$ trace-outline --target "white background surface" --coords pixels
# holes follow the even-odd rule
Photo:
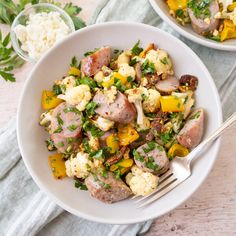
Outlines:
[[[236,124],[232,129],[228,130],[223,137],[222,144],[218,159],[208,178],[196,193],[185,203],[170,213],[155,220],[147,236],[153,235],[215,235],[236,235],[236,173]],[[18,70],[16,73],[17,83],[8,83],[0,79],[0,128],[12,117],[16,115],[18,100],[25,80],[32,66],[28,64]],[[96,6],[97,0],[72,0],[84,9],[80,15],[88,21]],[[7,27],[0,25],[1,29],[7,30]],[[72,1],[60,1],[63,2],[70,2]]]

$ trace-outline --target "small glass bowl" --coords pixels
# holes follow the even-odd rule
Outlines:
[[[69,34],[75,31],[75,28],[72,20],[68,14],[65,11],[58,7],[52,4],[44,3],[39,3],[41,4],[36,4],[28,7],[24,10],[18,14],[18,15],[14,20],[11,27],[11,42],[14,49],[17,54],[26,61],[35,62],[37,61],[33,58],[31,58],[27,52],[21,49],[21,43],[17,38],[16,34],[14,30],[16,26],[20,24],[22,25],[26,25],[26,23],[29,19],[29,15],[32,14],[43,12],[57,12],[61,15],[60,16],[67,26],[68,26],[70,30]]]

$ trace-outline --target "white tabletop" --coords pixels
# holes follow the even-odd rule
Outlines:
[[[200,188],[190,199],[173,211],[155,220],[150,230],[145,236],[172,235],[210,235],[214,236],[221,235],[223,236],[236,234],[236,149],[236,125],[228,131],[226,131],[222,139],[222,143],[218,158],[213,169],[207,179]],[[16,71],[16,83],[5,82],[4,80],[0,80],[0,127],[7,123],[10,118],[16,115],[17,106],[20,94],[25,81],[33,65],[25,64],[24,66]],[[72,2],[77,4],[84,9],[79,15],[88,22],[97,4],[97,0],[74,0],[72,1],[60,0],[60,2]],[[8,27],[0,25],[1,30],[7,32]]]

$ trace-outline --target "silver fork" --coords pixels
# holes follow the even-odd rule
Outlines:
[[[226,128],[230,127],[236,120],[236,112],[234,112],[216,131],[202,142],[194,149],[190,153],[187,157],[175,157],[170,163],[169,169],[165,173],[160,176],[159,183],[157,189],[148,195],[141,198],[135,202],[139,204],[137,208],[140,208],[152,203],[173,189],[178,185],[187,179],[191,176],[191,170],[190,165],[193,160],[206,148],[206,146],[214,141],[224,132]],[[135,195],[132,199],[137,198]]]

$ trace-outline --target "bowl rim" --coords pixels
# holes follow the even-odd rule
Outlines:
[[[214,164],[218,154],[220,146],[220,138],[215,143],[215,157],[209,169],[205,174],[201,181],[196,184],[194,189],[188,192],[183,199],[172,207],[170,207],[164,212],[160,214],[155,215],[148,217],[141,217],[140,219],[128,220],[121,219],[117,220],[111,219],[105,219],[85,213],[82,213],[76,210],[69,206],[57,197],[57,195],[50,191],[50,189],[43,185],[45,184],[40,179],[40,177],[35,174],[33,169],[28,161],[22,145],[21,132],[23,128],[21,124],[21,111],[23,107],[23,99],[29,84],[35,71],[42,63],[45,58],[54,51],[62,44],[66,41],[78,34],[97,29],[109,26],[114,26],[144,27],[153,30],[172,38],[174,40],[176,40],[196,59],[201,66],[204,72],[210,78],[209,82],[212,87],[213,91],[213,95],[216,101],[216,106],[219,113],[217,114],[219,123],[219,126],[222,122],[222,110],[218,92],[215,84],[211,76],[206,67],[197,55],[186,45],[182,41],[170,34],[162,30],[152,26],[141,23],[130,22],[120,21],[115,21],[113,22],[109,22],[92,25],[79,30],[71,34],[42,56],[37,63],[30,73],[27,78],[20,96],[19,105],[17,111],[17,139],[21,155],[25,165],[31,176],[35,182],[43,192],[47,195],[58,205],[67,211],[79,217],[92,221],[101,223],[112,224],[129,224],[140,223],[145,221],[154,219],[163,215],[171,211],[180,205],[190,197],[200,186],[207,176],[211,170]]]
[[[68,34],[75,32],[75,27],[73,22],[71,18],[68,13],[61,8],[53,4],[47,3],[40,3],[32,5],[31,5],[27,7],[18,14],[13,21],[10,30],[11,43],[14,50],[23,60],[36,63],[38,60],[31,58],[27,53],[22,50],[18,42],[18,40],[14,31],[15,27],[18,25],[17,23],[20,17],[25,14],[25,13],[31,9],[37,8],[40,7],[46,7],[55,10],[55,12],[58,12],[66,19],[68,27],[69,27],[71,31],[72,32]],[[55,46],[54,44],[53,48]]]
[[[170,20],[169,18],[163,11],[156,2],[156,0],[148,0],[155,11],[162,19],[165,22],[169,25],[180,34],[186,38],[194,42],[203,46],[219,50],[226,51],[236,51],[236,45],[228,45],[221,43],[212,41],[209,41],[203,37],[201,38],[196,37],[195,35],[186,31],[180,27],[176,21],[176,23]]]

